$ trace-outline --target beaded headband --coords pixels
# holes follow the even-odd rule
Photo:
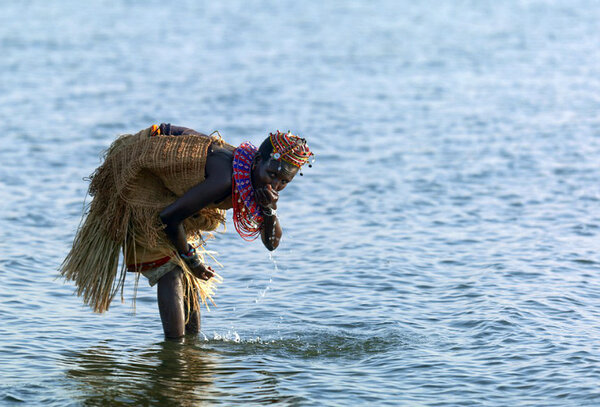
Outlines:
[[[269,138],[273,148],[273,152],[271,154],[271,158],[278,161],[282,160],[299,168],[306,164],[314,154],[310,150],[305,139],[292,134],[290,131],[283,133],[278,130],[274,133],[270,133]],[[313,165],[309,163],[309,168]]]

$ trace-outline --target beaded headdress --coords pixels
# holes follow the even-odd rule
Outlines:
[[[310,160],[311,156],[314,157],[314,155],[310,150],[305,139],[292,134],[290,131],[283,133],[278,130],[274,133],[270,133],[269,138],[273,148],[273,152],[271,154],[271,158],[275,160],[282,160],[295,166],[300,168]],[[309,162],[309,167],[313,167],[312,166]]]

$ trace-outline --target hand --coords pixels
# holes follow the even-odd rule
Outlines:
[[[194,276],[202,280],[206,281],[213,277],[215,274],[214,270],[211,267],[201,263],[198,266],[191,268],[191,271]]]
[[[279,193],[272,188],[270,184],[255,190],[255,194],[256,200],[259,206],[272,209],[273,210],[277,210],[277,202],[279,198]]]

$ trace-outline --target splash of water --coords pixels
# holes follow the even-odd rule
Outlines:
[[[259,303],[262,299],[266,297],[267,292],[271,289],[270,287],[273,281],[273,274],[277,273],[279,272],[279,268],[275,257],[272,252],[269,252],[268,255],[269,260],[273,263],[273,268],[271,272],[270,273],[268,282],[264,289],[260,290],[255,299],[254,303]]]

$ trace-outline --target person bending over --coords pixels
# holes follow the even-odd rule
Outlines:
[[[147,276],[151,286],[157,285],[158,306],[165,335],[169,338],[178,338],[187,333],[197,333],[200,328],[200,303],[213,302],[214,287],[222,279],[205,261],[205,239],[225,220],[224,211],[232,208],[235,230],[246,240],[253,240],[259,236],[267,250],[276,250],[283,232],[276,211],[280,193],[313,155],[304,139],[289,133],[271,132],[258,149],[249,142],[234,147],[224,142],[220,136],[208,136],[191,129],[162,123],[131,135],[120,136],[107,150],[103,163],[90,177],[89,193],[93,198],[71,249],[60,268],[61,276],[76,283],[78,295],[97,312],[106,311],[115,295],[122,292],[127,270]]]

